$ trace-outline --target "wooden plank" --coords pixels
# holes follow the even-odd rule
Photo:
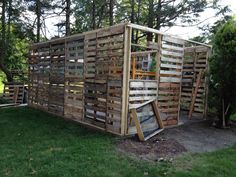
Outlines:
[[[161,75],[160,80],[160,82],[177,82],[177,83],[181,82],[181,78],[173,77],[162,77]]]
[[[163,41],[167,41],[168,42],[177,44],[182,45],[184,45],[184,40],[183,39],[175,38],[172,37],[168,35],[163,35]]]
[[[128,126],[128,112],[129,94],[129,80],[130,70],[131,52],[131,36],[132,28],[128,27],[125,27],[124,38],[124,56],[123,63],[124,61],[123,70],[123,74],[122,99],[122,106],[121,125],[121,134],[123,135],[127,134]]]
[[[141,126],[138,119],[136,111],[136,109],[132,109],[131,111],[133,120],[134,120],[137,132],[138,136],[140,141],[144,141],[145,140],[143,132],[141,128]]]
[[[198,75],[195,90],[194,88],[194,92],[192,98],[191,105],[190,103],[189,115],[188,115],[190,119],[192,116],[192,114],[194,110],[194,105],[196,100],[198,89],[200,85],[203,72],[201,70],[200,73]]]

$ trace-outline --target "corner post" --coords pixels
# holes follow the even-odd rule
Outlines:
[[[129,109],[128,111],[129,99],[129,87],[130,69],[131,50],[131,36],[132,28],[127,26],[124,26],[125,29],[124,34],[124,53],[123,70],[123,74],[122,93],[122,104],[121,123],[121,135],[126,135],[128,126],[128,117]]]

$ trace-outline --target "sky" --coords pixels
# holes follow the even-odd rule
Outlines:
[[[219,17],[215,17],[214,14],[214,10],[212,10],[210,9],[200,14],[200,20],[198,21],[204,21],[204,22],[197,26],[187,27],[182,27],[176,26],[169,28],[163,28],[159,31],[162,31],[172,35],[178,36],[182,38],[187,39],[192,38],[201,34],[201,30],[197,27],[202,26],[208,24],[212,24],[219,19]],[[46,32],[47,37],[50,38],[56,35],[57,35],[57,27],[55,26],[54,25],[63,20],[65,20],[64,17],[55,17],[46,20],[45,25],[46,25],[48,29]],[[223,5],[229,5],[230,9],[232,10],[231,15],[235,15],[236,13],[236,0],[220,0],[220,4]],[[72,23],[74,21],[73,17],[72,19]]]
[[[220,18],[214,16],[214,10],[208,10],[204,12],[203,12],[200,17],[200,21],[203,21],[205,22],[200,24],[200,25],[192,27],[178,27],[176,26],[169,28],[162,29],[160,30],[166,32],[170,34],[180,36],[181,38],[188,39],[197,36],[201,34],[201,30],[197,27],[200,27],[207,24],[212,24],[218,20]],[[221,0],[220,3],[222,5],[228,5],[232,12],[229,14],[235,15],[236,13],[236,0]],[[205,19],[207,21],[204,21]]]

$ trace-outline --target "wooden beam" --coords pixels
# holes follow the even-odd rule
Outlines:
[[[193,96],[192,95],[192,100],[190,105],[189,114],[189,118],[193,117],[192,116],[192,114],[194,110],[194,105],[196,100],[198,89],[200,85],[203,71],[201,69],[198,75],[196,85]]]
[[[152,104],[152,106],[156,115],[156,119],[158,123],[159,124],[161,129],[165,128],[164,127],[163,123],[161,119],[161,116],[160,111],[157,106],[159,104],[153,101]]]
[[[210,45],[209,45],[202,43],[196,41],[183,39],[179,37],[168,34],[165,33],[155,29],[139,25],[130,23],[126,26],[132,27],[132,28],[147,32],[158,34],[169,36],[173,38],[180,39],[184,40],[185,41],[200,45],[205,46],[211,48],[213,47]]]
[[[132,28],[125,26],[124,39],[124,55],[123,76],[122,95],[122,105],[121,124],[121,135],[123,135],[127,134],[128,126],[128,113],[129,95],[129,85],[130,73],[131,55],[131,36]]]
[[[140,141],[144,141],[145,140],[143,132],[141,128],[141,126],[138,119],[136,111],[136,109],[132,109],[131,111],[132,115],[132,119],[134,120],[137,131],[138,136]]]

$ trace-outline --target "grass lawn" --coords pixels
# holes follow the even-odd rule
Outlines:
[[[115,142],[120,138],[109,134],[99,132],[85,128],[75,123],[65,121],[43,112],[25,107],[21,108],[1,109],[0,112],[0,176],[13,176],[24,177],[28,176],[57,177],[82,176],[102,177],[125,176],[129,177],[148,176],[177,176],[182,177],[197,176],[202,177],[207,176],[218,177],[222,176],[232,177],[236,176],[236,146],[227,149],[205,154],[193,154],[185,155],[177,159],[174,163],[164,162],[158,163],[143,161],[134,158],[119,154],[115,149]]]

